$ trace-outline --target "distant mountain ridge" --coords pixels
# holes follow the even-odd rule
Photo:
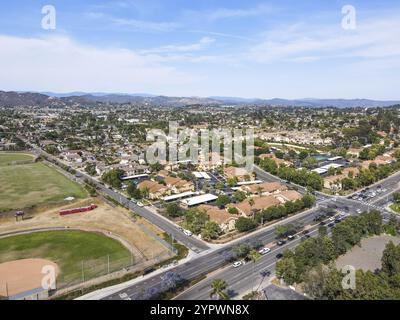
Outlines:
[[[28,92],[10,92],[0,91],[0,106],[6,107],[25,106],[44,106],[53,105],[66,106],[79,103],[81,104],[94,105],[98,103],[134,104],[156,106],[175,106],[179,107],[195,105],[247,105],[260,106],[264,105],[288,107],[335,107],[339,108],[354,107],[386,107],[394,105],[400,105],[400,101],[383,101],[364,99],[316,99],[312,98],[291,100],[278,98],[272,99],[254,99],[235,97],[179,97],[159,96],[145,93],[141,94],[131,94],[119,93],[113,94],[97,92],[99,93],[72,92],[70,93],[56,93],[48,92],[44,93]]]

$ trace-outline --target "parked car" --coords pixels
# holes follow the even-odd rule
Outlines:
[[[143,207],[144,207],[144,204],[140,202],[135,203],[138,205],[136,206]]]
[[[193,235],[191,231],[187,230],[183,230],[183,233],[187,236],[191,237]]]
[[[233,263],[233,267],[236,268],[240,267],[243,263],[242,261],[237,261]]]
[[[282,253],[278,253],[276,256],[276,260],[277,258],[278,260],[282,258],[283,256],[283,254]]]

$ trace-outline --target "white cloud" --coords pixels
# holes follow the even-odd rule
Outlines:
[[[199,51],[205,49],[211,44],[215,42],[215,39],[208,37],[202,37],[198,42],[190,44],[174,45],[168,45],[157,48],[145,50],[142,52],[147,53],[159,53],[178,52],[190,52]]]
[[[339,23],[338,26],[325,27],[316,25],[307,27],[303,25],[290,26],[285,29],[272,31],[265,35],[265,40],[250,49],[250,54],[252,58],[261,63],[268,63],[281,60],[282,61],[288,60],[292,61],[305,62],[318,59],[341,58],[378,58],[400,56],[400,20],[396,17],[388,17],[369,21],[360,21],[356,30],[349,31],[341,29]],[[311,60],[307,57],[313,57]]]
[[[172,22],[160,22],[148,21],[132,19],[110,18],[111,23],[118,27],[123,27],[128,28],[132,30],[142,31],[163,32],[169,32],[174,30],[178,28],[179,24]]]
[[[239,18],[257,16],[265,14],[271,13],[273,9],[271,7],[264,5],[259,5],[257,6],[252,8],[240,9],[235,9],[221,8],[217,9],[212,12],[206,14],[207,18],[212,21],[223,19],[234,18]]]
[[[23,38],[0,35],[0,69],[3,75],[0,79],[0,88],[7,90],[68,91],[82,90],[87,91],[125,92],[152,91],[161,88],[166,90],[195,82],[196,78],[192,75],[183,73],[168,65],[162,56],[141,54],[131,50],[121,49],[103,49],[81,45],[65,37],[39,38]]]

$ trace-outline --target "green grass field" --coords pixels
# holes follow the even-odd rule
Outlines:
[[[87,197],[87,192],[78,184],[70,180],[62,174],[54,169],[40,162],[36,163],[17,165],[6,165],[0,166],[0,212],[18,209],[23,209],[38,205],[58,203],[63,201],[67,197],[71,196],[80,199]],[[11,156],[8,154],[0,154],[0,163],[6,163],[16,160],[17,155]]]
[[[0,263],[21,259],[34,258],[38,258],[47,259],[57,263],[61,270],[58,281],[61,283],[68,283],[82,279],[82,260],[84,265],[85,280],[104,274],[108,272],[108,254],[110,257],[110,271],[116,271],[130,264],[131,260],[131,252],[118,241],[100,234],[80,231],[51,231],[49,232],[41,232],[14,236],[0,239]]]
[[[400,214],[400,204],[392,204],[390,207],[392,210]]]
[[[33,156],[28,154],[16,153],[0,152],[0,167],[3,166],[7,166],[12,164],[14,160],[15,161],[27,161],[32,160],[35,158]]]

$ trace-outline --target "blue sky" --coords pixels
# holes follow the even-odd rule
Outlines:
[[[400,67],[400,2],[396,0],[369,1],[283,0],[278,1],[196,0],[178,0],[56,1],[16,0],[12,2],[3,0],[0,17],[0,90],[25,90],[67,92],[71,91],[145,93],[186,96],[231,96],[269,98],[348,98],[399,99]],[[56,10],[56,30],[45,30],[41,28],[42,6],[52,4]],[[342,29],[343,5],[352,5],[356,10],[357,25],[355,29],[349,30]]]

